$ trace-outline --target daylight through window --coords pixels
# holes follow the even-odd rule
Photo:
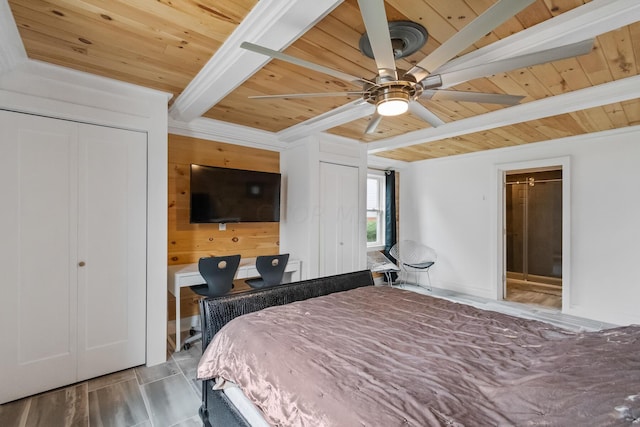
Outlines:
[[[378,173],[369,173],[367,179],[367,247],[382,247],[385,243],[384,229],[385,213],[385,177],[383,172]]]

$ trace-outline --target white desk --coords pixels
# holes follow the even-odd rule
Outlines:
[[[175,351],[180,351],[181,347],[180,326],[180,288],[194,285],[205,284],[206,282],[200,274],[197,263],[185,264],[173,265],[168,267],[168,291],[175,297],[176,303],[176,334]],[[236,274],[235,279],[243,279],[255,277],[259,277],[260,275],[255,266],[256,258],[242,258]],[[301,264],[300,260],[290,258],[285,269],[285,273],[289,273],[289,281],[293,282],[301,280]],[[285,274],[285,280],[287,279]]]

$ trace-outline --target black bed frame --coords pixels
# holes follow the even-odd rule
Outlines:
[[[282,305],[332,293],[373,285],[373,279],[370,270],[361,271],[291,283],[269,288],[251,290],[246,292],[205,299],[200,301],[200,310],[202,323],[202,346],[204,351],[216,333],[227,323],[236,317],[272,306]],[[202,404],[199,413],[204,425],[208,427],[249,427],[248,423],[236,409],[222,391],[212,391],[213,380],[204,380],[202,386]]]

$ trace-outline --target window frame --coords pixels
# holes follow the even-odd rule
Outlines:
[[[385,194],[386,188],[385,171],[379,171],[369,170],[367,174],[367,187],[366,191],[367,197],[367,205],[365,211],[365,224],[368,223],[369,213],[372,212],[376,214],[378,221],[377,239],[374,243],[367,240],[367,250],[381,250],[385,248],[386,232],[385,222],[386,220],[386,207]],[[378,183],[378,209],[369,209],[368,202],[368,196],[369,192],[368,183],[369,179],[375,179]]]

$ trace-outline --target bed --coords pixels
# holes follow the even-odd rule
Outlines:
[[[640,326],[627,326],[596,332],[571,332],[540,322],[527,320],[386,286],[373,286],[370,273],[365,271],[264,289],[257,292],[202,301],[205,350],[198,368],[198,377],[204,380],[201,416],[206,426],[250,426],[228,397],[239,390],[257,409],[269,426],[374,426],[555,425],[559,426],[608,425],[632,426],[640,424]]]

